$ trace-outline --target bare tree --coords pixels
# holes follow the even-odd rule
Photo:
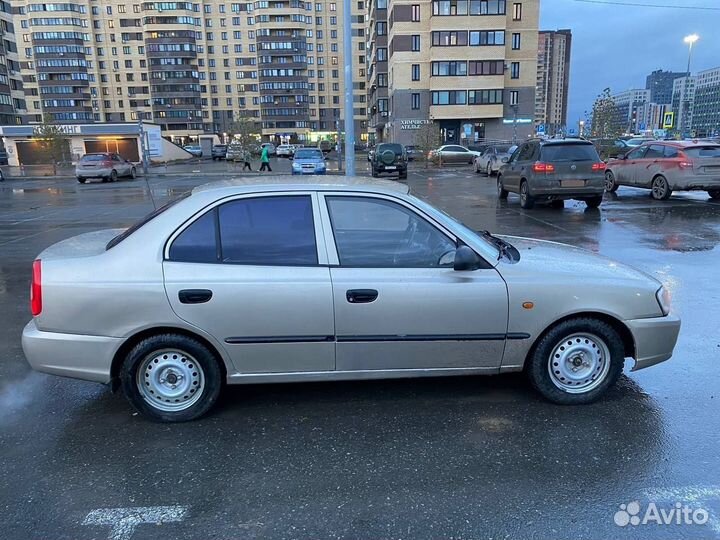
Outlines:
[[[47,114],[43,116],[43,122],[33,127],[34,138],[38,143],[39,150],[41,154],[41,159],[53,165],[53,174],[57,176],[57,166],[59,162],[64,162],[68,154],[68,144],[67,135],[51,116]]]
[[[622,134],[623,127],[619,117],[619,110],[611,94],[610,88],[605,88],[601,94],[597,97],[593,106],[592,119],[591,123],[593,136],[606,139],[614,138]]]
[[[429,152],[439,147],[440,143],[440,131],[438,126],[434,122],[430,122],[421,125],[414,133],[413,140],[414,144],[425,160],[425,166],[427,169],[429,161],[427,158]]]
[[[228,133],[231,143],[239,144],[247,151],[252,151],[253,147],[257,146],[261,130],[258,123],[254,118],[245,113],[248,111],[243,111],[235,116],[234,120],[228,126]]]

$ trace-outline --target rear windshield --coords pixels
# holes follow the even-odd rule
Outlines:
[[[570,144],[555,144],[543,146],[541,152],[541,160],[547,162],[580,161],[601,161],[594,144]]]
[[[143,226],[148,223],[156,217],[182,200],[190,196],[191,192],[187,192],[187,193],[176,199],[169,202],[155,210],[109,241],[105,248],[108,250],[115,246],[127,238]]]
[[[707,157],[716,158],[720,157],[720,146],[704,146],[702,147],[696,147],[684,148],[682,151],[689,157],[700,157],[698,158]]]
[[[295,152],[295,159],[323,159],[323,155],[319,150],[309,149],[300,149]]]
[[[84,162],[89,162],[104,161],[110,158],[108,157],[110,156],[100,155],[86,155],[80,160]]]
[[[402,154],[402,146],[399,144],[383,144],[378,146],[377,151],[381,153],[388,150],[392,151],[397,154]]]

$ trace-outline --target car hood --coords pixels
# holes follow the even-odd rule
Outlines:
[[[579,248],[562,243],[510,236],[501,237],[512,244],[520,253],[520,261],[518,265],[544,273],[566,274],[574,276],[590,277],[597,279],[632,281],[640,281],[660,287],[661,283],[649,274],[601,255]]]

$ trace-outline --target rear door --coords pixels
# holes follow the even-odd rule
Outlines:
[[[634,185],[640,187],[650,187],[653,178],[658,174],[663,174],[669,160],[665,158],[665,147],[660,144],[650,144],[641,160],[635,165]]]
[[[169,241],[163,265],[166,291],[170,304],[178,317],[212,335],[224,346],[237,370],[242,373],[261,373],[329,371],[334,369],[335,355],[332,292],[324,240],[318,241],[321,228],[316,212],[317,198],[313,193],[289,192],[245,196],[222,202],[182,228]]]

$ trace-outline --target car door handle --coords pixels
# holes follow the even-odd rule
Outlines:
[[[373,289],[358,289],[354,290],[348,290],[346,293],[346,298],[349,303],[370,303],[376,300],[378,296],[378,291]]]
[[[185,290],[180,290],[178,294],[179,301],[184,304],[196,304],[208,302],[212,297],[213,294],[211,290],[203,289],[187,289]]]

